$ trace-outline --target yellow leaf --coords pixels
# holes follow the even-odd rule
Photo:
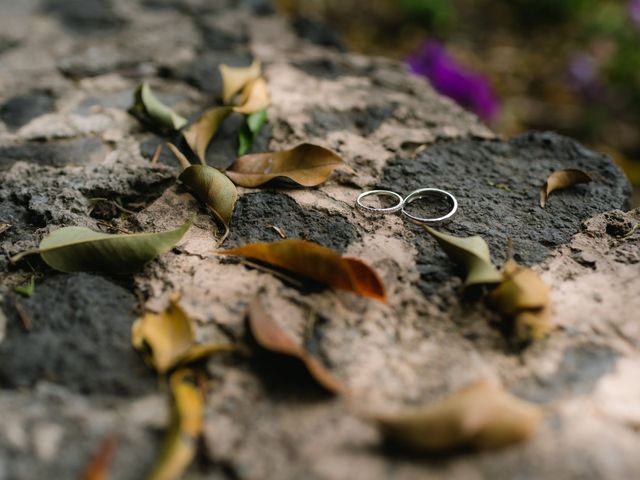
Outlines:
[[[552,332],[555,327],[552,321],[551,314],[551,308],[548,306],[538,310],[528,310],[518,313],[514,320],[515,338],[521,342],[527,342],[531,340],[539,340],[546,337]]]
[[[443,451],[467,447],[478,449],[486,449],[503,447],[526,439],[534,433],[542,417],[540,408],[511,395],[502,388],[488,381],[479,381],[437,402],[395,414],[379,415],[369,415],[378,425],[381,431],[390,439],[411,449],[423,451]]]
[[[543,209],[546,204],[549,194],[555,190],[571,187],[572,186],[578,184],[591,182],[592,178],[584,171],[577,169],[562,169],[554,172],[550,175],[540,191],[540,205]]]
[[[237,159],[225,173],[237,185],[245,187],[255,187],[281,177],[287,178],[303,186],[315,186],[323,183],[336,168],[344,165],[342,158],[331,150],[312,144],[304,143],[290,150],[245,155]]]
[[[490,293],[489,298],[492,303],[501,313],[511,316],[525,310],[539,309],[545,307],[549,304],[549,288],[542,280],[537,273],[510,260],[505,264],[504,271],[504,280]]]
[[[236,255],[256,259],[293,272],[334,288],[347,290],[363,296],[386,302],[386,291],[381,279],[373,269],[358,259],[342,257],[334,251],[312,242],[294,239],[289,239],[268,243],[261,242],[249,244],[230,250],[214,252],[223,255]]]
[[[261,65],[258,60],[254,60],[252,64],[248,67],[231,67],[223,64],[219,66],[223,84],[223,100],[225,104],[230,103],[236,93],[238,93],[249,82],[261,76]]]
[[[262,78],[258,78],[251,81],[244,87],[242,95],[239,102],[239,105],[233,108],[234,111],[245,114],[252,114],[266,109],[271,104],[266,81]]]
[[[485,241],[480,236],[462,237],[457,237],[439,232],[428,226],[424,226],[425,230],[434,237],[440,246],[451,259],[456,263],[465,268],[467,275],[464,283],[465,287],[481,284],[493,284],[502,281],[502,275],[493,265],[491,261],[489,249]]]
[[[184,131],[183,135],[187,143],[203,164],[205,163],[206,151],[209,144],[217,131],[223,122],[229,115],[233,111],[232,107],[214,107],[207,110],[192,124]]]
[[[172,395],[172,405],[170,427],[166,435],[159,459],[148,479],[153,480],[178,480],[188,468],[196,454],[198,439],[202,431],[203,408],[203,394],[196,384],[194,372],[188,369],[175,371],[170,378],[170,387]]]
[[[213,353],[234,350],[236,346],[229,344],[208,344],[200,345],[195,343],[194,336],[190,320],[179,304],[178,297],[174,295],[170,300],[169,307],[159,314],[148,312],[136,320],[132,326],[132,344],[136,349],[141,351],[150,350],[150,362],[159,373],[164,373],[178,365],[182,365],[199,360]]]

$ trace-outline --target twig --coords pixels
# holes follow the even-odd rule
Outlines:
[[[266,226],[269,228],[271,228],[276,231],[281,238],[286,239],[286,234],[283,229],[275,225],[270,225],[272,224]]]
[[[89,214],[94,210],[98,202],[103,202],[108,203],[114,206],[122,212],[134,215],[138,213],[131,210],[129,210],[124,207],[117,201],[101,197],[95,197],[89,199],[93,204]]]
[[[31,331],[33,327],[33,324],[31,319],[22,306],[17,298],[18,297],[14,297],[14,305],[23,326],[26,331]]]
[[[189,161],[176,146],[171,143],[167,143],[167,146],[169,149],[174,155],[180,164],[183,169],[183,170],[191,166],[191,164]]]
[[[150,160],[150,165],[156,165],[160,156],[162,149],[162,144],[158,144],[152,157]]]
[[[241,259],[240,263],[257,269],[271,274],[284,281],[291,283],[295,285],[299,288],[303,288],[303,283],[283,273],[270,268],[260,264],[252,262],[246,259]]]

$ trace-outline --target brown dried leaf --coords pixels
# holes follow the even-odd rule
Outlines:
[[[232,107],[222,106],[224,107],[214,107],[207,110],[193,123],[184,131],[183,135],[188,145],[198,157],[201,163],[205,164],[206,151],[209,144],[217,131],[226,118],[234,111]]]
[[[261,65],[258,60],[254,60],[252,64],[248,67],[231,67],[223,64],[219,67],[222,78],[223,86],[223,100],[225,104],[229,104],[236,93],[243,89],[247,83],[260,77],[261,73]]]
[[[233,108],[234,111],[245,114],[252,114],[266,109],[270,104],[270,99],[267,84],[264,78],[260,77],[249,82],[244,88],[239,103],[239,105]]]
[[[550,175],[540,191],[540,205],[543,209],[546,204],[549,194],[555,190],[567,188],[577,184],[592,182],[592,179],[590,175],[583,171],[578,169],[562,169],[554,172]]]
[[[347,290],[363,296],[386,302],[386,291],[381,279],[375,271],[358,259],[342,257],[334,251],[312,242],[294,239],[288,239],[269,243],[262,242],[249,244],[230,250],[214,252],[223,255],[234,255],[256,259],[293,272],[334,288]]]
[[[542,412],[540,408],[511,395],[501,387],[488,381],[479,381],[462,389],[443,399],[432,404],[391,415],[375,415],[371,417],[387,437],[409,448],[424,451],[442,451],[468,447],[479,449],[486,449],[503,447],[526,439],[534,433],[542,417]]]
[[[304,364],[311,375],[319,384],[328,390],[335,393],[342,393],[346,392],[346,388],[342,383],[335,379],[331,373],[316,359],[292,339],[288,335],[275,320],[270,317],[265,311],[259,298],[255,298],[251,305],[249,313],[249,325],[253,336],[259,345],[269,351],[289,356],[298,359]]]
[[[502,275],[493,265],[491,261],[489,249],[485,241],[480,236],[462,237],[457,237],[442,233],[427,226],[424,226],[425,230],[434,237],[440,246],[453,261],[465,268],[467,275],[465,282],[465,288],[474,285],[499,283],[502,279]]]
[[[170,300],[169,307],[159,314],[148,312],[136,320],[132,326],[132,343],[135,348],[141,351],[150,350],[149,361],[159,373],[165,373],[177,365],[183,365],[203,358],[213,353],[233,350],[235,346],[228,344],[211,344],[199,345],[195,343],[194,336],[190,320],[179,304],[179,297],[174,295]]]
[[[201,391],[196,384],[194,371],[187,369],[182,369],[172,374],[170,378],[170,387],[172,394],[172,405],[170,427],[166,435],[159,459],[150,475],[148,480],[178,480],[190,465],[196,454],[198,440],[202,430],[203,410],[204,399]]]
[[[323,183],[336,168],[345,165],[341,157],[334,152],[318,145],[304,143],[290,150],[245,155],[239,158],[235,162],[226,172],[227,176],[237,185],[245,187],[256,187],[279,177],[285,177],[303,186],[311,187]]]

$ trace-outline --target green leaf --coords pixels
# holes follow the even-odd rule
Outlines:
[[[503,276],[495,267],[491,261],[489,249],[485,241],[480,236],[462,237],[456,237],[439,232],[429,227],[424,226],[425,230],[436,239],[440,246],[451,259],[456,263],[465,268],[467,276],[464,283],[466,287],[481,284],[493,284],[502,281]]]
[[[206,205],[212,213],[225,227],[225,233],[221,241],[225,239],[228,232],[228,226],[232,216],[238,195],[237,190],[233,182],[223,173],[212,167],[204,165],[191,165],[180,174],[179,179],[190,189],[194,196]]]
[[[124,234],[113,235],[94,231],[84,227],[65,227],[54,231],[42,240],[39,247],[39,252],[44,261],[54,269],[65,272],[86,271],[96,271],[115,274],[121,274],[130,273],[139,269],[146,263],[170,249],[182,238],[193,222],[193,217],[177,229],[158,233]]]
[[[249,151],[253,143],[255,138],[267,121],[267,110],[261,110],[261,111],[253,113],[247,116],[245,122],[241,128],[238,135],[239,143],[238,154],[239,156],[243,155]]]
[[[35,275],[32,275],[29,281],[22,285],[15,287],[15,292],[20,294],[26,297],[30,297],[33,295],[35,287]]]
[[[135,91],[134,98],[134,104],[131,108],[131,112],[143,120],[163,128],[171,130],[179,130],[187,124],[187,119],[181,116],[169,107],[163,103],[155,96],[150,87],[146,82],[142,82]]]

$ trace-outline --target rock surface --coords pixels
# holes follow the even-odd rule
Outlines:
[[[542,427],[530,441],[503,450],[432,458],[408,455],[386,447],[373,427],[357,418],[344,400],[326,394],[296,371],[265,356],[219,355],[208,361],[209,383],[202,450],[189,478],[251,479],[576,478],[620,479],[640,476],[640,396],[637,379],[640,374],[640,211],[625,211],[630,188],[611,160],[552,133],[533,133],[505,141],[395,62],[345,53],[337,40],[318,25],[301,18],[290,24],[262,1],[161,0],[23,1],[0,0],[0,224],[12,225],[0,237],[0,479],[77,478],[102,440],[112,431],[121,437],[111,476],[123,480],[143,478],[158,451],[161,430],[166,424],[166,393],[129,344],[129,326],[141,309],[162,310],[172,292],[180,292],[184,308],[194,318],[198,339],[246,340],[246,307],[260,291],[266,308],[370,408],[391,408],[433,401],[479,378],[494,378],[516,395],[545,406],[548,412]],[[139,124],[126,110],[138,81],[147,79],[162,99],[190,118],[219,99],[219,64],[247,65],[254,56],[262,60],[272,99],[268,125],[254,144],[254,151],[285,149],[307,140],[337,150],[357,174],[338,171],[321,187],[310,189],[242,189],[225,247],[289,237],[309,239],[364,260],[381,273],[389,293],[388,305],[344,293],[313,289],[302,291],[265,272],[209,254],[216,245],[216,227],[205,211],[176,180],[177,165],[164,149],[156,166],[148,164],[157,146],[167,139]],[[390,188],[403,194],[425,185],[449,189],[460,200],[461,214],[442,229],[457,235],[481,234],[488,242],[495,262],[503,262],[509,238],[517,260],[539,271],[552,290],[554,334],[525,348],[513,344],[501,326],[504,322],[479,299],[463,297],[460,273],[422,230],[397,215],[369,216],[354,209],[354,198],[366,188]],[[195,211],[200,215],[181,244],[131,277],[54,273],[35,257],[10,266],[8,257],[33,246],[49,231],[67,224],[150,232],[176,226]],[[553,194],[546,209],[537,206],[538,189],[552,170],[572,166],[593,172],[596,182]],[[223,169],[234,161],[239,117],[229,119],[207,153],[208,162]],[[19,298],[13,288],[29,279],[32,267],[38,274],[33,297]]]

